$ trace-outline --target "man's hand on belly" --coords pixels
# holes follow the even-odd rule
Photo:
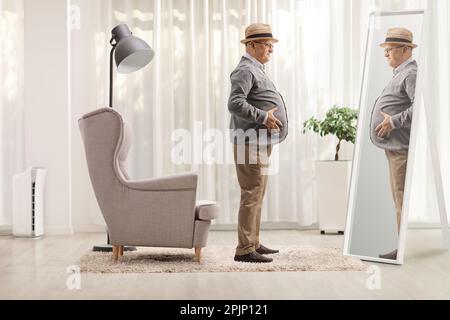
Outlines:
[[[388,115],[388,114],[381,112],[381,113],[384,117],[384,121],[379,125],[377,126],[375,130],[377,133],[378,137],[383,138],[389,135],[393,130],[394,129],[391,124],[391,116]]]
[[[265,125],[270,131],[280,131],[280,127],[283,127],[282,122],[275,117],[274,114],[278,109],[279,108],[275,108],[267,112],[269,113],[267,121]]]

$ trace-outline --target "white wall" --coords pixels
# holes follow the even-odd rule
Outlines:
[[[23,4],[22,0],[0,0],[0,23],[2,30],[0,34],[0,138],[0,234],[4,231],[9,234],[12,228],[12,179],[15,174],[24,171],[24,146],[23,117],[24,113],[23,106]]]
[[[45,220],[46,234],[72,233],[71,208],[70,164],[69,113],[69,101],[68,36],[66,18],[67,14],[67,2],[62,0],[24,0],[24,65],[25,143],[25,167],[36,166],[48,168],[45,198]]]

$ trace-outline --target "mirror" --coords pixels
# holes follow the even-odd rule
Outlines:
[[[392,12],[373,13],[370,17],[360,104],[360,112],[349,196],[347,224],[344,248],[344,255],[357,257],[363,260],[395,264],[403,264],[403,245],[400,240],[404,241],[402,224],[407,223],[407,215],[403,211],[407,177],[407,166],[411,133],[414,129],[412,123],[417,74],[420,69],[424,15],[424,11]]]

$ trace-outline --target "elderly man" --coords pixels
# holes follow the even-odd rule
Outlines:
[[[249,26],[245,33],[246,38],[240,42],[246,46],[246,53],[235,70],[231,73],[231,92],[228,107],[231,114],[231,129],[233,133],[232,139],[234,144],[234,156],[238,180],[241,190],[241,197],[238,221],[238,244],[234,260],[239,262],[262,263],[268,263],[274,261],[265,255],[278,253],[278,250],[269,249],[261,244],[259,238],[262,205],[267,183],[267,168],[273,145],[285,141],[288,131],[287,111],[283,98],[267,75],[265,65],[270,61],[273,50],[273,44],[279,41],[273,38],[271,27],[266,24],[257,23]]]
[[[385,48],[384,52],[389,64],[394,70],[393,77],[388,84],[376,102],[372,115],[371,124],[371,140],[378,147],[384,149],[389,163],[391,188],[395,204],[397,219],[397,230],[400,231],[404,191],[412,120],[418,65],[412,58],[412,50],[418,46],[413,43],[413,34],[405,28],[390,28],[388,32],[386,41],[380,45]],[[380,258],[397,260],[397,249],[392,252],[379,256]]]

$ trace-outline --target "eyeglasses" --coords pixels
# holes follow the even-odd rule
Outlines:
[[[405,47],[406,46],[398,46],[396,47],[388,48],[384,50],[385,54],[389,54],[392,50]]]
[[[252,42],[263,45],[268,48],[273,49],[273,47],[274,47],[272,43],[265,43],[254,41]]]

